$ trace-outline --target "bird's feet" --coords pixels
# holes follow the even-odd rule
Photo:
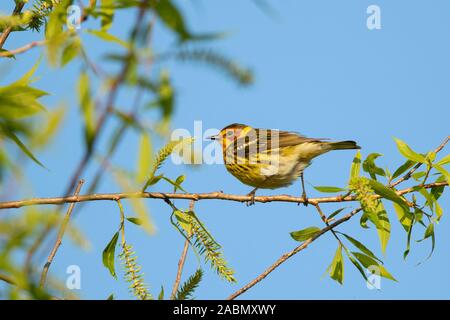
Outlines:
[[[246,195],[251,197],[251,199],[247,201],[245,201],[245,203],[247,207],[251,206],[255,204],[255,194],[256,190],[254,190],[248,194]]]
[[[299,206],[301,204],[302,202],[304,206],[308,206],[308,198],[305,191],[304,193],[303,191],[302,195],[303,201],[298,203]]]

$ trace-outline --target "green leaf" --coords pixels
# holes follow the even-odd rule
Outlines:
[[[170,29],[176,33],[181,41],[185,41],[193,37],[188,30],[185,24],[184,19],[177,7],[173,5],[172,1],[166,0],[160,0],[156,2],[155,10],[157,14],[160,18],[163,23]]]
[[[79,100],[83,117],[85,129],[84,130],[86,147],[89,151],[92,147],[93,141],[95,134],[96,129],[95,112],[95,108],[94,103],[92,100],[90,89],[90,83],[88,75],[86,72],[81,72],[79,80],[78,85]]]
[[[372,153],[364,160],[363,165],[363,169],[364,171],[369,173],[372,179],[376,180],[376,175],[382,176],[386,176],[386,174],[384,170],[376,165],[375,161],[378,157],[382,156],[382,154],[376,153]]]
[[[79,38],[76,38],[68,44],[64,49],[62,53],[61,60],[61,66],[64,66],[74,59],[80,52],[81,48],[81,42]]]
[[[435,204],[435,208],[436,216],[438,221],[440,220],[443,214],[443,210],[439,203],[436,200]]]
[[[164,288],[162,285],[161,288],[160,292],[158,296],[158,300],[164,300]]]
[[[381,247],[383,254],[386,252],[387,245],[389,241],[390,237],[390,222],[386,211],[382,202],[378,201],[375,212],[371,212],[368,217],[372,223],[373,222],[375,224],[380,242]]]
[[[351,253],[346,247],[343,247],[347,256],[352,263],[358,270],[362,276],[366,281],[368,281],[367,274],[366,276],[365,271],[361,265],[355,258]]]
[[[116,232],[112,238],[103,251],[103,264],[109,271],[112,276],[117,280],[117,276],[115,270],[115,250],[117,243],[119,235],[119,232]]]
[[[8,128],[3,126],[0,126],[0,133],[2,133],[7,137],[13,141],[22,151],[24,153],[32,160],[37,164],[42,167],[45,168],[45,167],[32,153],[22,142],[17,135]]]
[[[361,214],[360,222],[360,226],[365,229],[368,229],[369,227],[367,223],[367,222],[369,218],[369,214],[367,212],[363,212],[362,216]]]
[[[342,233],[338,232],[343,235],[357,248],[363,253],[369,256],[374,259],[379,261],[381,264],[381,260],[374,255],[372,251],[367,248],[367,247],[357,240],[350,236],[344,233]]]
[[[168,182],[172,185],[173,185],[175,190],[175,192],[174,190],[175,193],[177,189],[183,190],[181,191],[185,192],[187,191],[185,189],[181,187],[181,184],[168,178],[163,176],[162,179]]]
[[[396,212],[398,219],[405,231],[408,232],[411,226],[412,222],[413,216],[409,211],[405,211],[404,208],[395,203],[393,203],[394,208]]]
[[[187,214],[179,210],[175,210],[173,213],[177,220],[179,224],[183,229],[186,233],[186,234],[190,234],[191,232],[191,225],[189,221],[189,218]]]
[[[329,220],[333,218],[344,210],[346,208],[342,208],[340,209],[339,209],[335,211],[327,217],[327,220]]]
[[[398,177],[414,166],[417,162],[409,160],[406,161],[406,162],[395,171],[392,177],[392,179],[394,179]]]
[[[175,184],[176,186],[174,186],[174,193],[178,191],[176,190],[181,188],[177,187],[178,186],[182,186],[180,185],[185,181],[186,177],[185,175],[180,175],[180,177],[179,175],[175,181]],[[180,190],[184,190],[182,191],[187,192],[183,189]]]
[[[99,9],[100,11],[101,20],[101,24],[102,30],[109,30],[112,24],[114,16],[114,0],[99,0],[101,1]]]
[[[409,227],[407,234],[407,244],[406,249],[403,255],[403,258],[406,259],[410,251],[410,249],[411,237],[414,224],[415,216],[416,215],[412,215],[411,225]]]
[[[446,165],[450,163],[450,154],[448,155],[447,155],[443,158],[437,162],[436,161],[435,165],[442,166]]]
[[[441,173],[446,179],[449,184],[450,184],[450,174],[447,170],[440,166],[435,164],[435,165],[432,166]]]
[[[65,108],[65,106],[61,106],[47,113],[44,121],[41,125],[39,131],[34,133],[30,138],[30,144],[31,148],[42,148],[50,142],[52,138],[54,138],[58,130],[61,126],[63,124],[65,113],[68,108]]]
[[[114,300],[114,294],[110,294],[106,300]]]
[[[67,15],[66,10],[72,0],[63,0],[58,4],[54,6],[50,14],[49,14],[45,32],[45,37],[47,41],[47,55],[49,63],[53,66],[57,66],[59,61],[59,55],[64,45],[64,43],[70,36],[70,31],[65,32],[63,29],[66,19]]]
[[[111,34],[110,34],[106,31],[91,30],[87,30],[88,33],[93,35],[105,41],[109,42],[116,43],[127,49],[128,49],[130,45],[125,41]]]
[[[352,253],[359,262],[366,268],[376,268],[378,271],[380,276],[395,281],[397,281],[386,269],[375,260],[372,258],[364,254],[357,252],[352,252]]]
[[[146,133],[142,133],[140,137],[139,152],[137,170],[137,181],[140,185],[144,182],[150,169],[152,160],[152,146],[150,136]]]
[[[429,238],[429,237],[433,236],[434,232],[434,224],[432,223],[430,223],[425,231],[424,238],[425,239]]]
[[[421,172],[416,172],[413,174],[412,175],[413,179],[417,181],[418,181],[427,174],[423,171],[419,171]]]
[[[383,198],[391,201],[395,203],[396,203],[402,207],[407,211],[409,211],[409,208],[407,204],[402,197],[401,197],[393,190],[389,188],[388,188],[381,183],[375,180],[368,180],[370,185],[376,194],[380,195]]]
[[[354,178],[358,178],[360,176],[361,162],[361,153],[362,152],[358,151],[354,159],[351,167],[350,176],[350,180],[351,182]]]
[[[424,238],[420,240],[417,241],[420,242],[431,237],[431,250],[426,260],[430,258],[432,255],[434,251],[435,245],[435,236],[434,227],[434,223],[430,223],[426,229],[424,234]]]
[[[337,249],[334,257],[331,264],[330,265],[327,270],[327,271],[332,279],[338,282],[342,285],[343,284],[344,274],[344,266],[342,256],[342,247],[340,244]]]
[[[137,217],[127,217],[126,219],[130,222],[137,225],[142,225],[142,223],[141,219],[140,219]]]
[[[321,231],[321,229],[317,227],[313,226],[314,227],[309,227],[302,230],[297,231],[289,233],[294,240],[301,242],[309,239],[313,237],[319,232]]]
[[[337,193],[342,192],[347,190],[342,188],[337,187],[327,186],[312,186],[318,191],[324,193]]]
[[[410,160],[417,162],[423,163],[427,163],[427,162],[426,158],[422,155],[413,151],[406,143],[399,139],[395,138],[394,139],[397,144],[398,149],[403,156]]]

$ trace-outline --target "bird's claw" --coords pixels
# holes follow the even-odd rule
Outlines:
[[[247,201],[245,201],[245,203],[247,207],[251,206],[255,204],[255,193],[253,192],[250,193],[246,196],[251,196],[251,199]]]
[[[303,203],[304,206],[308,206],[309,202],[308,202],[309,200],[305,192],[303,192],[302,197],[302,202],[297,203],[299,204],[298,205],[300,205],[302,203]]]

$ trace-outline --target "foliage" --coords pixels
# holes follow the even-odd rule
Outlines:
[[[198,269],[194,274],[190,276],[182,286],[178,290],[175,299],[178,300],[188,300],[193,299],[193,294],[196,288],[197,288],[203,277],[203,273],[202,269]]]
[[[435,246],[435,226],[443,216],[442,208],[438,201],[444,190],[445,186],[434,187],[429,190],[423,187],[429,182],[438,183],[449,181],[447,171],[441,166],[450,163],[448,155],[438,160],[434,151],[423,155],[414,151],[408,144],[399,139],[395,139],[399,152],[408,160],[395,170],[392,176],[389,170],[380,168],[374,161],[383,155],[376,153],[371,153],[362,161],[362,154],[358,151],[351,166],[349,182],[347,188],[329,187],[314,187],[319,191],[324,193],[347,191],[346,196],[352,196],[359,202],[363,212],[360,218],[360,224],[363,229],[369,229],[369,222],[375,226],[381,246],[381,253],[386,254],[391,232],[391,223],[384,203],[390,203],[394,209],[398,220],[407,234],[406,248],[403,255],[405,260],[411,250],[411,243],[413,228],[417,224],[425,228],[423,236],[418,243],[430,238],[431,246],[430,258]],[[327,270],[331,278],[342,284],[344,277],[344,263],[342,250],[366,281],[368,279],[364,270],[373,267],[379,271],[380,276],[396,281],[383,265],[381,260],[365,245],[351,236],[337,231],[332,231],[340,244],[331,263]],[[294,240],[302,242],[312,238],[322,230],[317,227],[312,227],[290,233]],[[407,181],[412,176],[416,182],[412,187],[411,200],[405,195],[399,195],[395,186]],[[350,251],[338,236],[341,235],[359,251]],[[327,221],[335,219],[345,209],[341,208],[329,215]],[[420,165],[426,165],[426,171],[416,171]],[[361,176],[361,166],[369,176],[370,177]],[[421,196],[418,200],[416,193]],[[431,182],[432,177],[436,177]],[[380,181],[384,179],[384,184]]]

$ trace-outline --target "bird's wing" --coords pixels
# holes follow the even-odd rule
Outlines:
[[[236,155],[240,149],[241,154],[247,158],[251,158],[260,153],[264,154],[268,152],[271,153],[284,147],[294,146],[309,142],[321,143],[325,139],[311,138],[306,137],[298,133],[294,132],[276,130],[266,129],[252,129],[243,137],[236,140],[234,145],[230,146]]]
[[[270,139],[269,146],[271,149],[276,147],[276,143],[275,139],[278,139],[278,147],[282,148],[283,147],[293,146],[309,142],[314,142],[319,143],[323,140],[329,140],[324,138],[309,138],[302,135],[298,133],[289,131],[284,131],[272,130],[270,135]]]

